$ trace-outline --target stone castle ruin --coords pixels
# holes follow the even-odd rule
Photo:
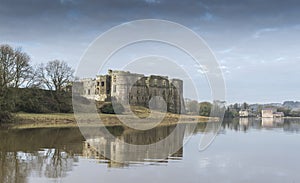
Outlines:
[[[76,91],[72,91],[82,96],[89,99],[98,101],[107,102],[114,100],[126,105],[127,104],[131,105],[149,107],[149,103],[151,99],[159,97],[164,100],[168,112],[177,113],[177,114],[184,113],[185,108],[184,104],[183,95],[183,81],[179,79],[170,79],[166,76],[160,76],[154,75],[146,76],[142,74],[131,73],[127,71],[108,70],[108,74],[104,75],[99,75],[94,79],[82,79],[76,82],[77,86]],[[160,105],[159,103],[156,105]]]

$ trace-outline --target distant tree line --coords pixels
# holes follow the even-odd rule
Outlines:
[[[18,112],[22,111],[27,112],[41,113],[48,112],[72,112],[71,101],[71,94],[65,90],[69,82],[73,80],[74,71],[66,62],[59,60],[54,60],[50,61],[45,64],[31,65],[31,60],[28,54],[24,52],[19,48],[15,49],[9,45],[5,44],[0,45],[0,122],[7,121],[12,117],[11,112]]]
[[[239,117],[239,111],[244,110],[248,110],[246,111],[250,112],[251,116],[261,116],[261,112],[263,108],[272,108],[277,109],[278,112],[283,112],[285,116],[294,117],[300,117],[300,109],[296,110],[295,108],[290,107],[292,103],[294,107],[296,104],[298,108],[298,103],[296,102],[289,102],[290,105],[287,105],[288,102],[286,102],[282,105],[281,106],[277,106],[265,104],[249,104],[245,102],[243,103],[237,103],[231,104],[225,107],[224,117],[227,118],[234,118]],[[210,111],[216,110],[216,106],[218,106],[217,104],[208,102],[199,102],[195,100],[186,100],[186,111],[188,114],[204,116],[212,116]]]
[[[204,116],[209,117],[221,117],[221,114],[227,115],[226,112],[225,102],[221,101],[215,101],[211,103],[209,102],[199,102],[195,100],[186,100],[185,102],[187,114]]]

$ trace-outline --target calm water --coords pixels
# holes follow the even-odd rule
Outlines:
[[[89,140],[85,141],[78,129],[42,129],[20,130],[0,130],[0,182],[13,182],[17,183],[30,182],[103,182],[126,182],[130,183],[139,182],[182,182],[186,183],[193,182],[226,182],[235,183],[271,182],[275,183],[300,182],[300,176],[299,172],[300,162],[300,119],[270,120],[261,121],[257,119],[237,119],[230,121],[224,122],[218,136],[208,149],[202,152],[198,151],[199,140],[203,134],[206,124],[199,124],[189,141],[182,148],[165,160],[157,162],[151,160],[129,163],[119,163],[111,162],[100,155],[89,145]],[[135,139],[134,144],[164,138],[175,126],[157,128],[145,133],[130,132],[122,128],[112,128],[108,130],[114,134],[125,139]],[[118,154],[112,150],[108,153]],[[137,156],[134,152],[130,156]]]

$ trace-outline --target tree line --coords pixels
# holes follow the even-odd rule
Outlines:
[[[21,111],[28,112],[28,111],[35,112],[62,112],[62,108],[61,103],[68,103],[71,105],[71,100],[67,101],[62,101],[67,98],[70,99],[71,95],[67,93],[65,89],[70,81],[72,81],[74,77],[74,71],[65,61],[55,60],[48,61],[46,64],[42,63],[37,65],[32,65],[30,56],[27,53],[23,52],[21,48],[14,48],[7,44],[2,44],[0,47],[0,122],[10,120],[12,112],[17,112]],[[53,108],[47,110],[42,108],[51,108],[51,104]],[[68,109],[63,112],[70,112]],[[30,107],[34,107],[38,109],[33,108],[29,109]],[[70,96],[66,97],[66,95]]]
[[[284,116],[293,117],[300,117],[300,112],[299,108],[300,102],[299,103],[291,101],[286,101],[288,102],[284,102],[281,106],[278,106],[270,104],[249,104],[245,102],[241,103],[236,103],[228,105],[227,105],[224,113],[224,117],[227,118],[234,118],[239,117],[239,112],[244,110],[248,111],[251,115],[252,116],[261,116],[261,113],[262,109],[267,108],[271,108],[275,109],[279,112],[283,112]],[[214,101],[213,103],[207,102],[199,102],[195,100],[186,100],[185,104],[186,106],[186,110],[188,114],[204,116],[211,116],[211,111],[213,107],[214,105],[215,107]]]

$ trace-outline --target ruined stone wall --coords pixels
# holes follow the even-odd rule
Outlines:
[[[143,77],[138,80],[133,86],[129,94],[130,97],[129,100],[130,105],[139,105],[147,107],[151,98],[156,96],[165,99],[163,100],[154,100],[152,104],[158,108],[163,105],[164,101],[166,103],[168,112],[177,113],[184,113],[184,108],[183,93],[183,84],[182,80],[174,79],[170,81],[167,77],[157,76],[152,75],[148,77]]]
[[[129,92],[129,104],[132,105],[138,105],[148,107],[148,103],[150,98],[148,86],[147,88],[147,77],[141,77],[133,84]]]
[[[95,92],[97,96],[96,95],[96,100],[101,101],[110,101],[111,99],[111,76],[109,75],[99,75],[101,76],[97,76],[96,83],[96,92]]]
[[[96,80],[91,78],[85,78],[87,79],[82,79],[78,82],[76,82],[77,86],[76,89],[79,90],[75,92],[77,92],[82,96],[88,99],[93,100],[95,99],[96,95],[95,93],[96,89]]]
[[[87,79],[82,81],[83,88],[82,95],[90,99],[94,99],[98,101],[107,101],[116,100],[121,103],[125,105],[135,105],[140,106],[149,107],[149,102],[154,96],[160,97],[164,99],[164,101],[160,100],[155,100],[151,101],[153,105],[159,107],[163,105],[162,102],[166,103],[168,112],[177,113],[184,113],[185,109],[183,97],[183,81],[178,79],[173,79],[169,80],[167,76],[160,76],[152,75],[147,77],[142,74],[137,74],[124,71],[115,71],[109,70],[109,72],[107,75],[103,75],[97,76],[97,80]]]
[[[174,107],[171,111],[175,113],[185,113],[185,107],[183,95],[183,81],[178,79],[172,79],[170,80],[171,84],[171,87],[170,87],[172,95],[171,96],[172,100],[170,101],[174,103]]]

